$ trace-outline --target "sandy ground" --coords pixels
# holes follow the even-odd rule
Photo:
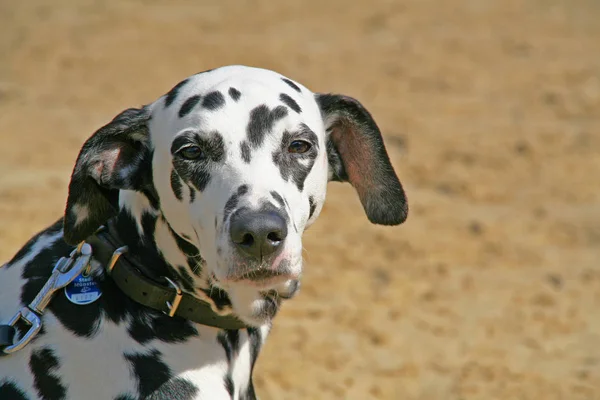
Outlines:
[[[35,232],[49,224],[62,212],[71,168],[82,141],[120,110],[152,101],[185,76],[215,66],[241,63],[279,70],[316,91],[336,91],[357,97],[371,110],[385,134],[391,156],[409,196],[411,211],[408,222],[398,229],[370,226],[351,187],[332,183],[326,208],[317,224],[306,235],[307,262],[302,294],[283,309],[257,367],[256,382],[262,399],[600,399],[600,16],[600,4],[597,0],[347,1],[154,1],[32,0],[0,4],[0,258],[7,259]]]

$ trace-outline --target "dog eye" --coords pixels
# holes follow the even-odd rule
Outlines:
[[[291,143],[288,148],[288,152],[293,153],[306,153],[312,146],[309,142],[301,140],[296,140],[292,142]]]
[[[204,153],[200,147],[194,145],[183,148],[179,152],[179,154],[184,158],[190,160],[195,160],[200,158],[204,156]]]

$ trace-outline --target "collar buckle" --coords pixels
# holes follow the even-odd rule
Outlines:
[[[181,288],[173,281],[165,276],[163,278],[169,283],[171,287],[175,289],[176,291],[174,298],[172,302],[167,301],[166,304],[170,312],[166,313],[169,317],[173,317],[177,311],[182,299],[183,295]]]
[[[128,247],[127,246],[124,246],[117,248],[113,253],[109,262],[106,266],[106,270],[110,276],[116,263],[120,257],[122,255],[128,251]]]

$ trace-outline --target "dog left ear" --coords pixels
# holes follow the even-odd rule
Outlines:
[[[71,178],[64,220],[64,239],[67,243],[75,245],[94,233],[97,229],[118,211],[118,197],[120,189],[140,190],[147,181],[148,177],[144,176],[144,168],[139,168],[146,162],[150,162],[149,151],[148,112],[144,109],[130,108],[117,115],[112,121],[95,132],[84,144],[77,159]]]
[[[408,212],[408,204],[403,188],[394,170],[384,145],[380,130],[371,115],[358,100],[351,97],[333,94],[316,94],[316,100],[320,107],[327,135],[327,147],[329,166],[329,181],[349,182],[356,190],[369,220],[373,223],[384,225],[397,225],[402,223],[406,220]]]

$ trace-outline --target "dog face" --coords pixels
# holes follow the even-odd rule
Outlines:
[[[162,211],[176,232],[193,238],[198,246],[215,283],[231,292],[238,284],[268,290],[275,285],[298,279],[301,271],[302,249],[301,236],[304,230],[317,216],[325,197],[328,175],[325,134],[319,109],[312,93],[305,89],[298,92],[282,79],[266,71],[223,68],[191,78],[177,89],[177,96],[167,96],[150,107],[149,131],[154,148],[153,166],[154,182],[161,200]]]
[[[73,244],[83,240],[115,213],[120,192],[121,207],[126,206],[132,192],[144,196],[177,236],[199,249],[204,261],[199,275],[210,285],[226,291],[238,316],[248,323],[259,324],[274,314],[265,311],[265,293],[277,293],[278,297],[288,298],[296,291],[302,269],[302,234],[318,217],[325,199],[327,181],[349,181],[357,190],[368,217],[374,223],[393,225],[404,221],[407,214],[406,198],[386,153],[379,130],[370,115],[358,101],[344,96],[314,94],[304,87],[272,71],[239,66],[229,66],[195,75],[183,81],[155,102],[140,109],[126,110],[92,136],[82,148],[71,179],[65,219],[65,239]]]

